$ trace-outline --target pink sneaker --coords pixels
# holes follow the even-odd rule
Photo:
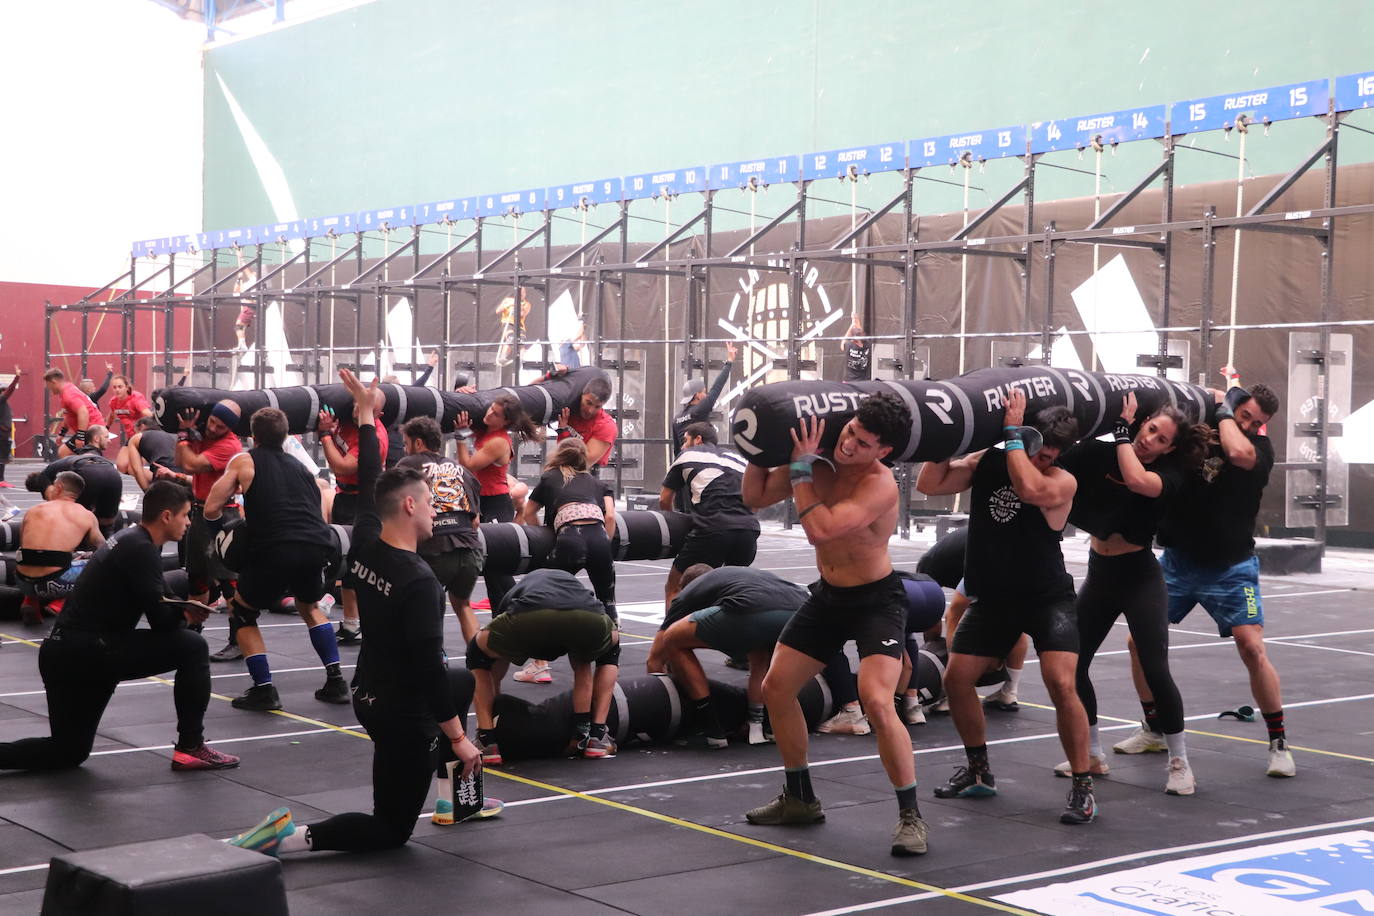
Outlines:
[[[197,748],[189,750],[175,749],[171,763],[171,768],[178,771],[211,770],[234,768],[240,765],[240,757],[217,751],[203,743]]]

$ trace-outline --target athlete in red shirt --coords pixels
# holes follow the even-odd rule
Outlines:
[[[110,407],[105,424],[114,433],[122,428],[126,442],[135,434],[137,421],[142,417],[154,415],[152,409],[145,395],[133,389],[127,377],[123,375],[115,375],[111,381],[111,396]]]
[[[575,414],[565,407],[560,415],[560,430],[558,435],[559,441],[575,433],[586,441],[589,465],[602,468],[608,464],[618,430],[615,420],[602,408],[612,395],[609,382],[602,378],[596,378],[587,383],[580,397],[578,410]]]
[[[99,423],[101,415],[94,402],[75,385],[68,382],[63,371],[54,367],[46,371],[43,377],[49,392],[59,398],[64,428],[72,433],[69,439],[61,442],[57,452],[58,457],[64,457],[75,453],[76,449],[85,445],[86,431],[90,426]]]

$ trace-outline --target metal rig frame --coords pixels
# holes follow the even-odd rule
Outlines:
[[[187,311],[208,313],[212,328],[217,310],[255,298],[261,315],[269,299],[302,303],[316,330],[308,362],[287,367],[314,382],[323,381],[324,353],[352,353],[355,367],[368,352],[380,367],[382,344],[363,344],[358,321],[353,341],[340,345],[325,328],[325,314],[335,303],[384,315],[388,296],[438,290],[446,307],[438,340],[424,345],[440,352],[437,384],[446,389],[455,351],[476,349],[478,358],[457,364],[460,369],[488,370],[479,353],[502,342],[453,342],[450,333],[455,297],[477,299],[483,287],[505,288],[519,301],[520,286],[544,289],[554,280],[573,281],[589,291],[588,361],[609,371],[621,393],[628,373],[643,369],[626,355],[627,346],[681,347],[681,368],[690,376],[718,367],[705,350],[729,339],[708,336],[706,303],[713,278],[744,270],[786,275],[790,293],[786,372],[790,379],[815,366],[801,359],[798,332],[806,262],[827,261],[858,265],[869,286],[874,271],[889,270],[899,274],[905,295],[900,334],[865,334],[868,340],[896,341],[898,356],[888,367],[897,377],[914,378],[919,342],[939,339],[1020,338],[1049,355],[1053,339],[1055,253],[1066,244],[1150,249],[1160,257],[1161,289],[1157,353],[1141,355],[1139,364],[1162,374],[1180,359],[1168,354],[1169,335],[1199,334],[1202,375],[1211,376],[1216,335],[1235,331],[1318,329],[1322,345],[1314,355],[1324,401],[1328,378],[1326,361],[1332,328],[1374,325],[1374,320],[1331,321],[1335,225],[1337,218],[1374,212],[1374,203],[1336,206],[1338,137],[1345,125],[1333,102],[1324,116],[1326,139],[1242,216],[1219,216],[1213,206],[1199,219],[1174,220],[1174,164],[1183,147],[1166,126],[1159,163],[1087,225],[1073,229],[1035,222],[1036,174],[1046,153],[1018,155],[1024,174],[1000,199],[969,217],[962,229],[949,238],[919,238],[912,190],[918,180],[938,180],[916,168],[900,169],[901,192],[871,211],[828,247],[814,247],[808,234],[808,204],[821,199],[812,188],[821,178],[794,181],[795,200],[744,239],[723,251],[712,230],[719,190],[700,191],[700,208],[632,259],[630,224],[636,199],[601,205],[615,208],[614,219],[586,238],[586,201],[570,208],[581,213],[584,241],[553,262],[553,221],[570,218],[556,207],[535,212],[540,222],[521,235],[518,208],[507,212],[514,223],[504,224],[482,217],[434,222],[395,231],[388,227],[307,238],[299,251],[289,255],[286,243],[249,245],[244,265],[226,270],[219,250],[167,256],[165,264],[140,277],[140,257],[131,258],[129,270],[73,305],[47,305],[46,357],[79,357],[83,376],[88,372],[89,317],[101,313],[120,317],[123,370],[139,351],[134,316],[148,309],[165,317],[155,372],[168,386],[189,367],[176,364],[177,314]],[[1242,230],[1285,233],[1311,239],[1321,262],[1321,287],[1317,320],[1262,324],[1229,324],[1217,321],[1214,299],[1217,236]],[[1045,317],[1039,325],[993,332],[918,333],[917,277],[922,255],[933,252],[1014,259],[1022,270],[1024,306],[1034,302],[1035,283],[1040,282]],[[686,282],[686,336],[675,339],[627,340],[624,276],[639,272]],[[1197,325],[1170,325],[1170,269],[1181,236],[1198,238],[1203,256],[1200,321]],[[1339,498],[1327,494],[1328,411],[1317,409],[1318,422],[1288,432],[1317,438],[1316,461],[1276,463],[1284,471],[1315,471],[1318,488],[1303,504],[1316,509],[1315,539],[1326,545],[1326,508]],[[1326,178],[1322,208],[1288,213],[1273,209],[1281,196],[1320,162]],[[1158,223],[1113,225],[1127,205],[1157,182],[1162,192]],[[53,321],[73,311],[81,314],[82,346],[76,353],[55,353],[52,344]],[[1019,198],[1024,210],[1021,233],[980,237],[977,232],[995,213]],[[216,388],[225,353],[191,347],[191,371],[206,375]],[[867,244],[868,230],[900,208],[902,240],[885,244]],[[756,251],[756,246],[772,229],[791,224],[793,242],[786,250]],[[912,516],[910,474],[901,470],[901,535],[909,536]],[[495,228],[515,229],[512,243],[493,252],[483,240]],[[467,274],[450,273],[451,259],[459,253],[472,253],[480,268]],[[422,254],[422,231],[448,236],[442,254]],[[673,256],[672,245],[695,238],[703,256]],[[522,266],[520,252],[542,247],[544,268]],[[666,435],[619,439],[621,444],[668,446]],[[252,264],[258,280],[238,293],[231,285]],[[298,264],[305,276],[291,288],[281,288],[284,272]],[[258,388],[272,385],[260,358],[253,368]],[[163,276],[164,291],[143,299],[138,293]],[[606,326],[608,296],[620,318],[618,329]],[[528,343],[558,343],[523,340],[519,321],[515,322],[514,354]],[[623,492],[623,462],[614,461],[616,491]],[[334,274],[349,260],[353,278],[339,283]],[[599,247],[609,239],[619,256],[609,262]],[[382,241],[381,258],[364,258],[365,249]],[[263,321],[257,321],[258,353],[263,353]],[[621,410],[616,424],[640,415]],[[851,166],[848,182],[865,177]],[[398,370],[419,370],[424,366],[396,365]],[[758,191],[752,181],[739,189]],[[666,191],[660,201],[679,197]],[[467,230],[454,242],[459,225]]]

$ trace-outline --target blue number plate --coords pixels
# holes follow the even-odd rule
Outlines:
[[[1171,110],[1171,129],[1175,135],[1208,130],[1231,128],[1242,113],[1258,123],[1327,114],[1330,88],[1326,79],[1215,96],[1174,103]]]
[[[1087,148],[1098,137],[1107,145],[1129,141],[1163,137],[1166,131],[1166,106],[1158,105],[1145,108],[1054,120],[1032,124],[1030,131],[1030,149],[1032,153]]]
[[[887,143],[876,145],[839,149],[807,154],[803,156],[803,175],[808,180],[831,178],[856,177],[878,172],[904,169],[906,165],[904,143]]]
[[[1335,80],[1335,110],[1339,112],[1374,107],[1374,71],[1339,77]]]
[[[709,168],[708,182],[711,189],[747,188],[774,184],[794,182],[800,178],[800,156],[783,156],[713,165]]]
[[[598,204],[619,202],[621,198],[622,178],[616,177],[550,187],[546,188],[546,205],[551,209],[574,207],[578,208]]]
[[[646,173],[624,177],[624,199],[641,199],[706,190],[706,169],[700,165],[667,171]]]
[[[911,168],[916,168],[940,165],[954,165],[965,152],[972,154],[974,161],[1026,155],[1026,128],[1019,125],[996,129],[947,135],[910,141],[908,145],[908,161]]]

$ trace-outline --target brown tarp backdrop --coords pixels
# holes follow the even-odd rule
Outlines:
[[[626,342],[625,400],[627,437],[660,440],[631,450],[636,466],[622,469],[625,484],[656,492],[666,464],[665,433],[683,380],[688,335],[699,376],[714,377],[710,364],[724,358],[724,344],[700,339],[739,338],[741,351],[720,409],[726,412],[738,387],[786,377],[790,284],[787,272],[714,267],[700,285],[696,308],[688,308],[689,284],[681,268],[669,277],[645,273],[610,275],[598,301],[592,285],[556,278],[525,283],[533,307],[525,325],[525,340],[548,339],[545,307],[566,291],[581,305],[588,338]],[[966,332],[1009,336],[971,338],[965,343],[964,366],[968,371],[993,364],[995,355],[1026,355],[1039,346],[1042,325],[1069,332],[1059,347],[1072,347],[1084,368],[1092,368],[1092,345],[1071,294],[1093,274],[1093,245],[1061,243],[1054,251],[1053,309],[1046,313],[1045,265],[1041,245],[1031,245],[1029,299],[1021,261],[998,257],[968,256]],[[826,261],[804,264],[797,354],[807,374],[838,379],[842,369],[839,341],[857,310],[868,334],[876,335],[874,376],[905,374],[881,357],[899,354],[906,298],[900,269]],[[1313,238],[1245,230],[1238,277],[1237,324],[1319,321],[1322,247]],[[925,374],[939,378],[959,373],[959,333],[962,256],[928,251],[917,260],[914,323],[917,346],[929,349]],[[450,365],[464,363],[480,388],[513,383],[515,367],[495,367],[500,326],[495,310],[511,288],[467,285],[448,294]],[[301,302],[289,301],[285,309],[286,334],[293,351],[370,348],[381,338],[378,299],[370,290],[358,300],[325,300],[318,316]],[[1336,224],[1333,294],[1328,321],[1374,318],[1374,215],[1342,217]],[[1289,328],[1237,331],[1234,361],[1245,382],[1265,382],[1279,393],[1284,409],[1268,429],[1279,461],[1284,461],[1289,427],[1287,380]],[[1168,327],[1197,328],[1202,318],[1203,260],[1200,231],[1173,234]],[[1099,268],[1121,256],[1149,314],[1150,330],[1163,326],[1161,257],[1152,250],[1104,246],[1098,250]],[[1358,464],[1349,467],[1349,527],[1329,530],[1334,543],[1374,543],[1374,465]],[[438,347],[445,327],[444,296],[435,289],[398,290],[386,295],[383,306],[414,297],[416,337],[426,350]],[[1174,220],[1200,218],[1210,205],[1222,216],[1234,215],[1235,184],[1225,182],[1177,187],[1174,192]],[[1189,379],[1219,386],[1218,369],[1226,362],[1228,332],[1215,333],[1211,364],[1204,366],[1197,330],[1170,332],[1170,340],[1186,343]],[[1230,323],[1233,231],[1216,233],[1212,321]],[[1091,198],[1036,203],[1034,232],[1052,222],[1062,229],[1086,226],[1094,219]],[[1361,361],[1374,341],[1370,327],[1337,328],[1354,336],[1351,412],[1374,399],[1374,375]],[[1374,165],[1354,165],[1339,169],[1338,204],[1374,201]],[[1307,174],[1271,209],[1291,211],[1321,207],[1324,175]],[[1112,222],[1115,226],[1161,222],[1161,191],[1145,191]],[[1285,474],[1274,471],[1259,521],[1275,533],[1284,533]],[[850,230],[846,216],[807,221],[806,248],[823,249]],[[918,216],[919,240],[950,238],[965,224],[962,213]],[[977,230],[980,237],[1021,234],[1024,216],[1020,206],[1007,206]],[[215,347],[231,350],[237,304],[225,300],[213,319]],[[901,243],[902,216],[894,213],[874,224],[860,244]],[[784,222],[753,246],[756,252],[787,251],[796,241],[796,225]],[[704,237],[697,235],[671,247],[671,258],[705,256]],[[586,255],[585,263],[619,263],[619,243],[608,241]],[[747,232],[715,232],[711,254],[719,256],[744,240]],[[1248,180],[1244,199],[1251,205],[1278,181],[1279,175]],[[520,270],[544,268],[544,248],[533,245],[519,253]],[[452,257],[447,272],[460,277],[478,269],[475,255]],[[411,273],[409,254],[391,268],[389,278],[398,283]],[[340,265],[331,282],[345,284],[358,270],[354,261]],[[204,347],[211,316],[198,313],[197,346]],[[601,363],[619,359],[619,344],[602,343]],[[574,249],[561,245],[550,252],[554,264]],[[289,270],[284,285],[299,283],[304,270]],[[630,261],[651,246],[631,244]],[[1099,313],[1108,314],[1115,304],[1102,299]],[[616,291],[615,282],[623,282],[623,313]],[[338,353],[336,361],[353,362],[351,354]],[[545,358],[557,359],[557,340]],[[1153,338],[1144,353],[1158,350]]]

